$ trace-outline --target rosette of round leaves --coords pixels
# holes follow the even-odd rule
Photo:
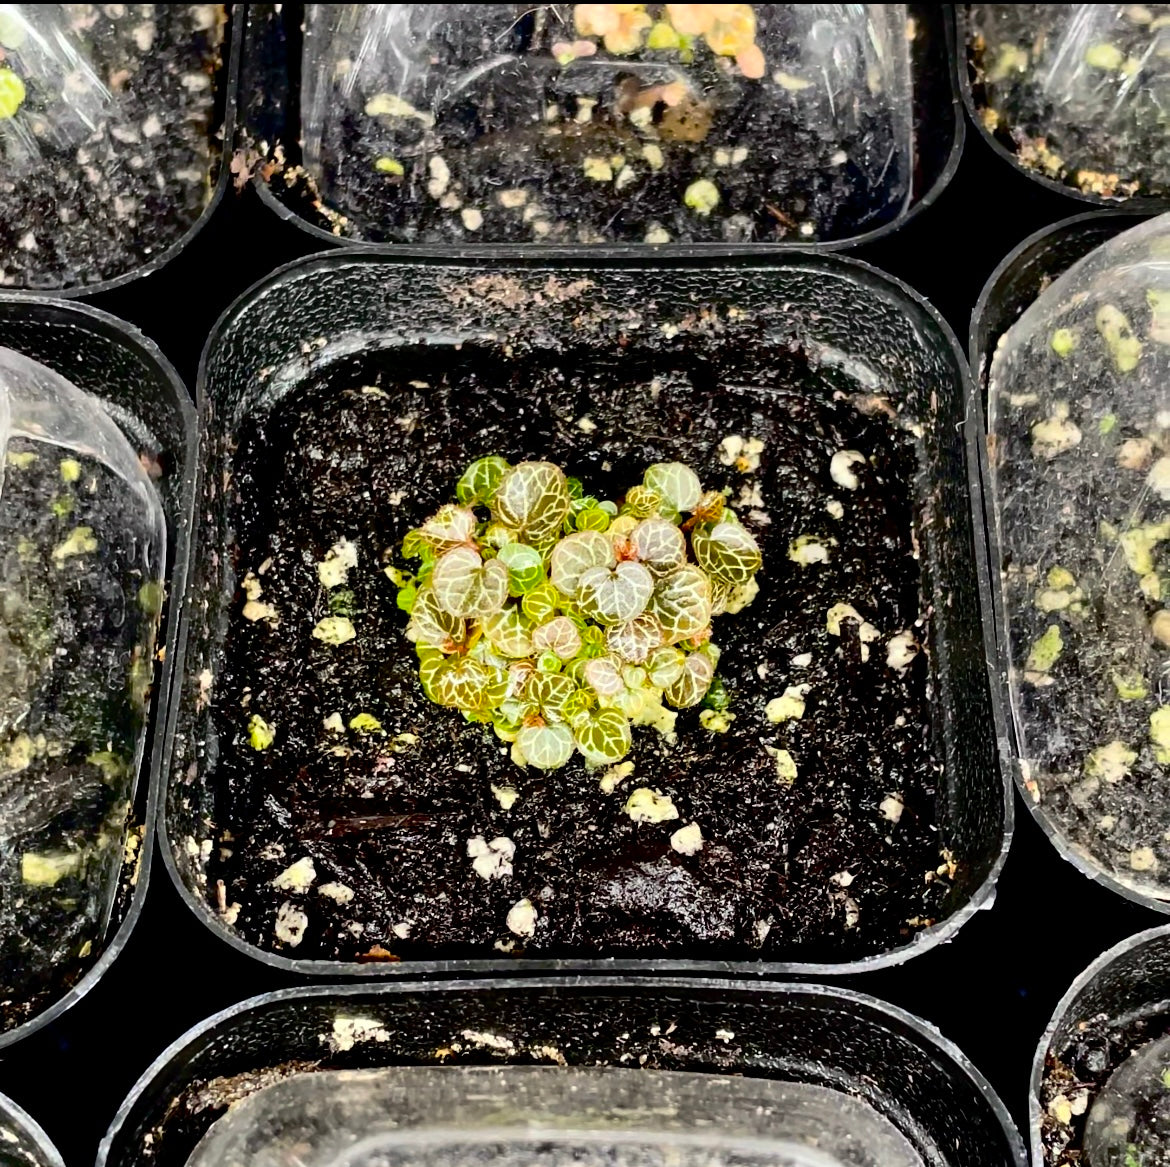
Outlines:
[[[386,572],[399,588],[398,606],[410,613],[407,634],[419,653],[420,684],[431,701],[459,709],[468,720],[489,723],[519,763],[555,770],[579,753],[588,765],[613,765],[632,748],[632,726],[647,725],[672,733],[675,715],[666,708],[685,709],[703,702],[713,684],[720,650],[710,641],[712,617],[747,606],[758,592],[759,546],[717,490],[704,492],[697,474],[681,462],[657,463],[618,501],[599,499],[549,461],[510,463],[493,455],[471,462],[456,486],[457,503],[445,505],[402,540],[401,555],[421,562],[413,576],[392,566]]]

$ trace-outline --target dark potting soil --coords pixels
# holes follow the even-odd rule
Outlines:
[[[0,545],[4,556],[0,602],[0,1031],[19,1025],[57,998],[100,956],[108,919],[118,918],[132,889],[141,852],[141,830],[127,834],[146,699],[153,674],[152,648],[161,590],[137,566],[150,532],[122,481],[97,461],[65,453],[65,463],[47,445],[14,438],[10,443],[0,513]]]
[[[1092,5],[970,4],[967,54],[974,71],[972,90],[976,114],[999,143],[1016,155],[1022,166],[1083,191],[1108,197],[1164,196],[1170,193],[1170,138],[1167,134],[1164,94],[1170,81],[1170,4],[1125,5],[1102,21],[1094,13],[1104,12]]]
[[[218,145],[215,140],[216,78],[223,56],[225,6],[210,4],[27,5],[23,11],[54,49],[50,54],[32,52],[33,34],[25,34],[23,44],[0,48],[0,63],[22,79],[28,95],[15,115],[0,124],[0,285],[49,289],[91,284],[119,277],[156,258],[185,234],[209,203],[217,178]],[[57,26],[84,65],[66,59],[55,49]],[[71,102],[61,97],[62,77],[69,77],[82,94]]]
[[[921,652],[903,674],[887,666],[887,643],[900,630],[928,640],[914,530],[913,485],[919,464],[912,436],[880,412],[860,410],[846,393],[812,396],[793,387],[832,381],[835,371],[811,371],[802,354],[758,346],[729,351],[717,367],[692,357],[642,359],[632,350],[602,363],[595,353],[510,361],[478,348],[396,350],[392,359],[341,362],[265,416],[245,422],[234,459],[234,567],[244,581],[214,689],[218,837],[207,842],[209,900],[247,942],[299,958],[376,960],[500,955],[839,958],[899,945],[936,918],[953,870],[937,835],[939,766],[930,749],[930,666]],[[631,773],[609,794],[579,758],[552,774],[518,768],[492,731],[428,702],[419,687],[416,658],[383,566],[406,532],[448,500],[467,461],[488,454],[553,460],[600,497],[620,498],[652,462],[677,459],[692,465],[707,488],[723,487],[764,550],[760,594],[752,606],[714,622],[733,720],[724,734],[703,729],[696,709],[680,712],[674,744],[649,728],[635,729]],[[346,586],[357,638],[333,647],[310,636],[329,608],[315,566],[342,536],[357,544],[359,558]],[[475,874],[466,847],[478,835],[515,844],[512,875],[488,881]],[[671,796],[678,820],[637,825],[622,808],[640,785]],[[764,705],[798,683],[809,685],[803,719],[770,723]],[[730,434],[762,441],[759,466],[723,464],[720,442]],[[865,454],[855,491],[833,484],[831,455],[845,448]],[[802,567],[788,557],[790,541],[816,534],[830,547],[830,562]],[[882,633],[865,645],[853,620],[830,636],[825,614],[844,601]],[[527,897],[537,909],[535,936],[524,942],[505,924],[511,907]],[[689,857],[671,848],[673,831],[697,822],[706,844]],[[255,750],[247,729],[254,714],[273,727],[272,745]],[[384,732],[330,731],[360,713],[375,716]],[[790,750],[798,776],[785,784],[769,748]]]
[[[319,43],[326,59],[305,61],[301,98],[307,169],[273,177],[271,188],[328,231],[373,242],[618,242],[818,240],[846,237],[878,227],[901,212],[909,195],[912,154],[909,96],[808,61],[786,64],[775,52],[800,53],[805,36],[784,6],[756,6],[756,40],[768,59],[764,77],[751,81],[699,42],[692,63],[680,63],[678,51],[641,49],[632,56],[613,56],[604,49],[563,67],[555,58],[553,44],[574,38],[572,18],[562,24],[553,6],[534,6],[504,27],[496,5],[494,20],[471,9],[412,34],[428,48],[430,78],[409,71],[410,87],[383,68],[396,54],[356,53],[361,36]],[[405,95],[422,105],[390,115],[374,112],[380,99]],[[847,32],[823,22],[849,62],[862,51]],[[688,95],[676,104],[652,100],[652,93],[680,80]],[[718,205],[698,208],[687,204],[688,190],[701,181]],[[364,27],[359,32],[389,43],[412,32]]]

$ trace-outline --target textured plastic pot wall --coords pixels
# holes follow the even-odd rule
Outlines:
[[[107,314],[85,306],[0,296],[0,344],[41,362],[102,401],[136,447],[156,452],[163,471],[158,487],[167,523],[167,598],[157,643],[167,648],[164,661],[156,670],[143,762],[127,827],[127,839],[136,831],[142,839],[139,864],[127,865],[104,948],[81,979],[60,999],[24,1025],[0,1035],[0,1049],[47,1023],[92,987],[124,945],[141,909],[149,877],[155,809],[161,790],[162,750],[179,623],[178,614],[186,579],[191,509],[194,481],[195,411],[177,374],[154,345],[140,333]]]
[[[664,343],[660,323],[693,316],[702,304],[735,304],[748,340],[749,324],[777,341],[877,355],[901,416],[923,425],[922,467],[915,483],[924,602],[933,602],[930,651],[935,689],[933,745],[946,770],[939,814],[941,840],[957,859],[960,871],[944,920],[903,948],[836,965],[623,960],[617,967],[799,973],[850,972],[900,960],[948,937],[990,895],[1010,834],[1011,802],[997,756],[997,719],[988,684],[980,592],[985,543],[964,431],[970,382],[956,343],[936,314],[895,281],[859,263],[794,253],[766,266],[523,263],[503,251],[489,278],[477,267],[399,252],[405,262],[341,253],[304,260],[260,283],[224,316],[209,342],[201,366],[197,555],[188,597],[176,729],[163,825],[165,859],[187,901],[213,930],[248,953],[278,966],[321,975],[411,975],[419,972],[594,967],[596,962],[482,961],[346,964],[290,959],[253,949],[236,939],[206,902],[199,843],[216,837],[216,733],[201,690],[200,674],[219,675],[229,610],[238,582],[232,569],[230,517],[219,486],[234,472],[231,452],[241,418],[272,405],[331,362],[356,352],[427,340],[436,345],[474,336],[539,352],[586,344],[603,353],[626,334],[649,347]],[[589,287],[566,305],[544,291],[553,277],[565,283],[586,278]]]
[[[177,1102],[212,1079],[231,1079],[242,1095],[260,1087],[275,1068],[293,1063],[325,1069],[435,1063],[437,1051],[458,1043],[464,1052],[450,1055],[446,1064],[533,1063],[527,1049],[551,1045],[572,1065],[638,1065],[644,1053],[650,1067],[798,1080],[846,1090],[870,1103],[903,1131],[932,1167],[1023,1167],[1023,1146],[999,1100],[960,1052],[916,1019],[868,997],[814,986],[759,988],[723,982],[697,986],[678,981],[610,982],[595,980],[580,982],[513,982],[307,989],[259,997],[207,1022],[178,1041],[140,1081],[115,1120],[99,1154],[98,1167],[131,1167],[142,1162],[144,1140],[149,1134],[154,1167],[179,1167],[222,1109]],[[345,1053],[329,1054],[327,1041],[338,1015],[371,1019],[385,1030],[385,1040],[361,1042]],[[464,1031],[489,1032],[511,1040],[518,1051],[504,1056],[462,1038]]]
[[[913,177],[908,205],[894,220],[864,235],[804,245],[805,249],[837,250],[877,239],[894,231],[937,198],[957,170],[967,127],[953,67],[956,45],[954,16],[950,5],[907,5],[915,34],[911,44],[914,129]],[[238,132],[242,143],[265,151],[280,143],[289,166],[301,163],[300,92],[302,35],[304,4],[251,4],[247,6],[240,70]],[[346,240],[304,218],[294,199],[285,201],[281,183],[272,187],[260,177],[255,181],[264,201],[282,218],[290,219],[319,240],[330,244],[361,245],[355,240]],[[779,244],[708,245],[719,252],[771,250],[802,245],[795,240]],[[398,244],[368,244],[369,248],[398,250]],[[655,251],[651,246],[630,245],[634,251]]]

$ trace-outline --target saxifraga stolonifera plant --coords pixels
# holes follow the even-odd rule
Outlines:
[[[710,639],[712,617],[748,606],[757,594],[761,549],[717,491],[703,492],[697,474],[680,462],[653,464],[619,504],[587,496],[581,483],[550,462],[510,463],[494,455],[472,462],[457,484],[457,503],[445,505],[402,540],[401,555],[422,564],[413,576],[391,567],[386,572],[399,588],[398,605],[411,614],[406,634],[417,648],[421,686],[430,701],[460,710],[468,720],[491,724],[518,763],[553,771],[579,752],[589,765],[611,765],[630,752],[632,725],[651,725],[667,736],[674,732],[675,710],[699,704],[711,689],[720,650]]]

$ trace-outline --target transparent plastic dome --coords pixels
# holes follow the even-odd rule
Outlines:
[[[125,827],[140,766],[166,555],[164,516],[160,500],[133,448],[99,402],[44,366],[0,347],[0,990],[11,1003],[40,991],[56,965],[79,963],[100,947],[114,906],[123,859]]]
[[[1170,1162],[1170,1037],[1163,1037],[1147,1044],[1127,1058],[1112,1074],[1090,1108],[1085,1129],[1084,1144],[1088,1167],[1159,1167]]]
[[[560,242],[571,243],[833,239],[859,233],[895,219],[908,203],[913,164],[913,106],[905,5],[827,5],[486,5],[307,5],[301,102],[305,164],[328,208],[345,219],[346,233],[369,241]]]
[[[113,280],[143,266],[178,241],[199,218],[212,197],[214,76],[220,60],[226,9],[221,5],[0,4],[0,286],[56,288]]]
[[[1048,287],[1002,338],[990,366],[988,394],[989,456],[993,509],[1000,555],[1001,641],[1009,656],[1009,689],[1022,777],[1044,824],[1085,866],[1142,895],[1170,899],[1170,216],[1158,217],[1119,235],[1081,260]]]
[[[1170,138],[1165,121],[1170,93],[1170,4],[971,4],[969,50],[977,67],[978,111],[985,128],[1012,149],[1023,167],[1049,179],[1064,182],[1085,194],[1109,198],[1170,195]]]
[[[721,1078],[705,1074],[631,1069],[513,1067],[405,1067],[299,1074],[250,1095],[212,1126],[188,1161],[188,1167],[347,1167],[444,1167],[448,1164],[519,1167],[556,1164],[583,1167],[921,1167],[922,1159],[892,1121],[856,1097],[817,1085],[748,1078]]]

